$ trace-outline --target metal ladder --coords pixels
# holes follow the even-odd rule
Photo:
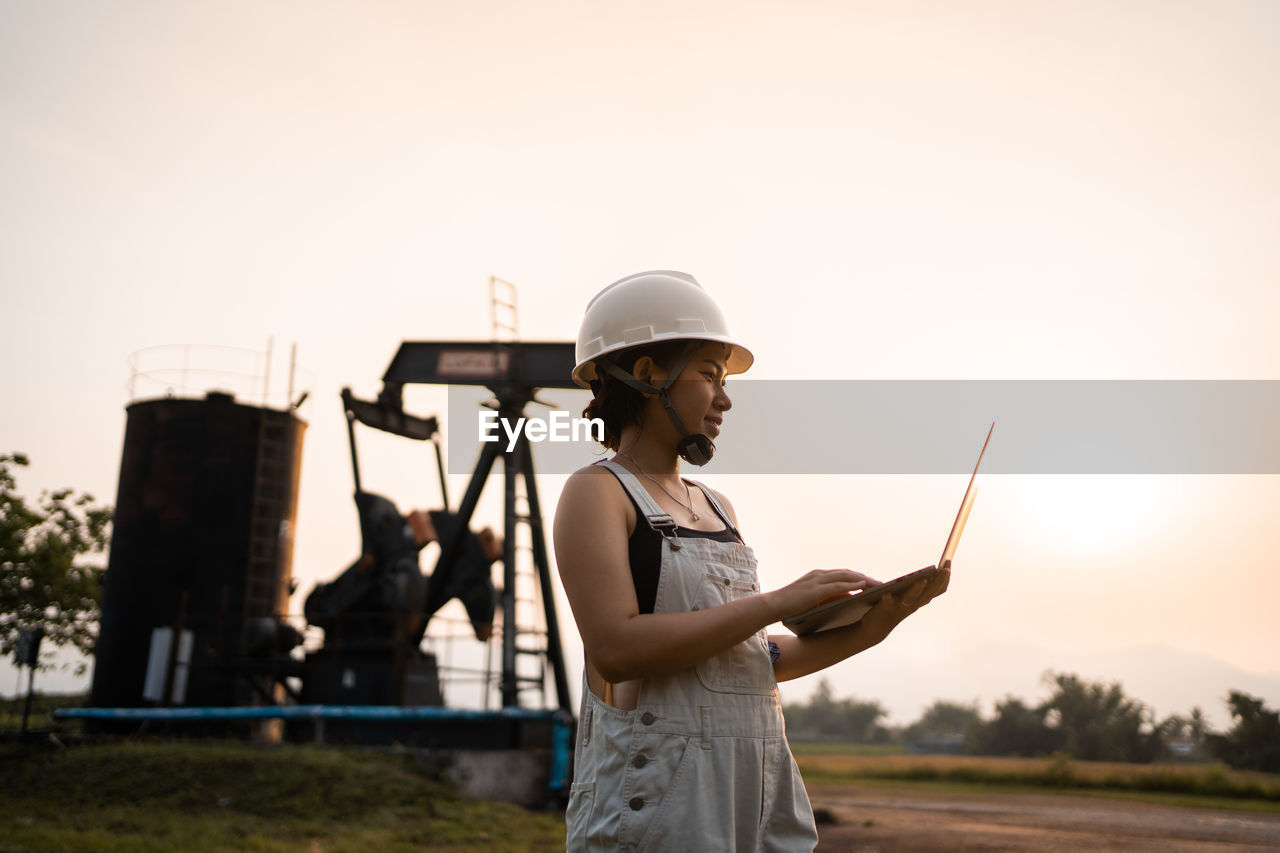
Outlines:
[[[544,707],[546,702],[546,684],[549,670],[547,628],[538,621],[542,611],[538,579],[532,565],[532,545],[518,540],[515,544],[516,558],[516,587],[515,594],[518,622],[514,629],[517,637],[516,652],[518,657],[535,658],[540,661],[539,673],[535,675],[516,675],[517,688],[522,694],[530,692],[536,694],[537,703],[532,705],[521,703],[525,707]],[[488,710],[501,685],[501,646],[503,634],[507,627],[503,618],[503,611],[500,606],[495,612],[495,630],[485,645],[483,708]],[[519,509],[516,516],[517,530],[529,530],[531,515],[524,490],[518,487],[517,498]],[[521,623],[526,619],[532,619],[536,626]]]
[[[289,478],[290,471],[291,427],[288,414],[279,413],[263,408],[259,413],[259,429],[250,520],[249,551],[246,573],[243,616],[247,618],[277,615],[281,587],[279,576],[281,525],[287,517],[291,485]]]
[[[490,306],[491,310],[491,326],[493,340],[518,340],[518,319],[516,285],[491,274],[489,281]]]

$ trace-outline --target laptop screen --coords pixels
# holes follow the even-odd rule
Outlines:
[[[976,475],[994,428],[993,422],[983,445],[971,476],[959,510],[943,549],[942,554],[937,563],[938,568],[947,568],[956,550],[966,522],[975,499],[977,490]]]

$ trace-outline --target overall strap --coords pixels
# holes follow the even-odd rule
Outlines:
[[[742,542],[742,536],[733,523],[732,518],[715,491],[692,479],[685,480],[685,482],[699,489],[708,500],[714,510],[737,539]]]
[[[620,482],[640,509],[650,527],[666,539],[674,550],[680,550],[682,545],[678,538],[675,520],[660,507],[635,476],[626,468],[612,459],[607,459],[594,463],[607,468],[617,476]]]

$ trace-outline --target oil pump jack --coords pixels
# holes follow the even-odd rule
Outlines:
[[[489,640],[497,606],[501,605],[502,670],[499,685],[503,708],[519,708],[521,691],[552,676],[557,708],[570,712],[570,698],[529,440],[522,433],[515,442],[485,442],[459,508],[450,512],[437,418],[408,414],[402,405],[405,384],[481,385],[493,393],[499,418],[515,422],[540,388],[572,388],[573,347],[572,343],[483,342],[403,342],[383,376],[383,388],[375,401],[359,400],[346,388],[343,392],[362,541],[361,555],[333,581],[316,585],[303,607],[308,623],[325,629],[324,647],[308,655],[303,700],[323,704],[442,705],[443,701],[435,659],[419,648],[431,618],[449,599],[461,600],[478,640]],[[358,424],[414,440],[434,442],[444,509],[403,515],[388,498],[363,490],[354,426]],[[545,629],[545,649],[529,649],[519,645],[516,612],[516,544],[518,524],[528,525]],[[487,529],[475,533],[469,526],[486,481],[499,457],[503,463],[504,521],[501,536]],[[439,557],[429,577],[421,574],[417,552],[431,540],[440,543]],[[540,676],[520,675],[516,658],[524,653],[544,657]],[[494,589],[490,565],[500,558],[504,570],[501,589]],[[528,511],[518,512],[518,484],[522,483]]]

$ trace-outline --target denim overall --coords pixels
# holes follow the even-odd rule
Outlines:
[[[811,851],[818,842],[811,807],[784,733],[784,724],[764,629],[740,644],[683,672],[644,679],[634,711],[616,708],[597,697],[584,682],[573,783],[567,814],[567,848],[571,851]],[[759,592],[754,554],[743,544],[677,536],[674,523],[629,471],[610,460],[601,463],[616,473],[653,528],[663,536],[662,559],[654,613],[702,610]],[[719,517],[732,529],[727,512],[712,491],[703,490]]]

